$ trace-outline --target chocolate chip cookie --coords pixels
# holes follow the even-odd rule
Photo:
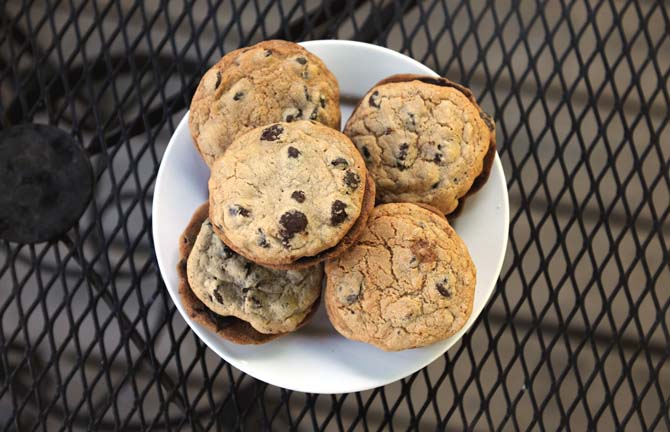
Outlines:
[[[374,201],[374,187],[361,156],[348,138],[339,132],[314,121],[299,121],[290,123],[277,123],[254,129],[238,137],[212,167],[209,183],[210,201],[210,217],[216,231],[228,246],[254,262],[269,266],[284,268],[297,268],[315,263],[338,253],[355,241],[360,234]]]
[[[311,119],[340,130],[339,90],[337,80],[320,59],[297,44],[279,40],[271,40],[230,52],[205,73],[193,97],[189,119],[189,127],[196,146],[208,166],[227,148],[236,136],[255,127],[281,121],[289,122],[301,119]]]
[[[326,263],[327,284],[324,296],[328,315],[336,330],[348,338],[372,344],[384,350],[394,351],[425,346],[449,337],[463,327],[472,311],[476,277],[476,270],[464,243],[441,214],[415,204],[400,203],[380,205],[373,210],[368,220],[367,227],[358,243],[339,257]]]
[[[434,206],[445,214],[456,214],[465,198],[480,188],[487,180],[495,154],[495,128],[492,118],[480,109],[470,90],[446,79],[416,75],[396,75],[379,82],[362,99],[347,123],[344,133],[352,139],[364,157],[369,170],[376,183],[378,201],[383,202],[419,202]]]
[[[266,342],[286,332],[292,331],[304,324],[317,308],[321,288],[322,266],[315,266],[305,270],[295,271],[270,270],[250,262],[226,247],[214,233],[208,218],[208,205],[204,204],[197,210],[180,240],[180,261],[178,267],[180,282],[179,292],[184,306],[191,317],[227,339],[244,344]]]

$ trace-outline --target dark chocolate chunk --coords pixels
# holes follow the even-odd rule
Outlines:
[[[304,65],[308,62],[307,61],[304,57],[299,57],[295,59],[299,64]]]
[[[339,157],[331,161],[331,165],[337,168],[343,169],[348,168],[349,164],[347,160],[341,157]]]
[[[440,183],[440,181],[439,181],[435,183],[430,187],[433,189],[435,189],[439,187]]]
[[[441,163],[443,154],[439,153],[436,153],[433,159],[433,162],[437,164]]]
[[[393,132],[391,128],[386,128],[385,131],[384,135],[389,135]]]
[[[436,284],[436,288],[441,295],[447,298],[451,298],[452,294],[450,290],[449,290],[447,286],[448,284],[448,280],[449,279],[445,278],[444,279],[437,283]]]
[[[289,146],[287,150],[288,152],[288,157],[291,158],[298,158],[301,153],[299,150],[294,147],[290,146]]]
[[[365,158],[365,159],[369,159],[371,155],[367,146],[363,146],[362,148],[362,152]]]
[[[220,292],[219,292],[221,288],[216,288],[213,293],[214,297],[218,303],[223,304],[223,297]]]
[[[230,207],[229,206],[228,212],[229,210],[229,215],[234,216],[241,215],[239,216],[245,217],[249,217],[251,213],[250,210],[247,209],[239,205],[234,205]]]
[[[345,203],[339,200],[335,200],[331,207],[331,225],[336,226],[342,223],[348,216],[345,210],[347,206]]]
[[[280,230],[280,235],[282,238],[282,243],[287,247],[290,240],[298,233],[304,231],[308,223],[307,217],[302,212],[295,210],[291,210],[281,215],[279,222],[282,228]]]
[[[250,296],[250,302],[251,300],[252,307],[256,308],[260,308],[261,306],[261,302],[256,298],[252,296],[251,298]]]
[[[415,114],[411,113],[408,113],[408,114],[410,118],[411,123],[414,130],[416,129],[416,123]]]
[[[408,143],[402,143],[399,148],[400,150],[397,156],[397,159],[404,161],[406,158],[408,153],[409,147]]]
[[[208,301],[211,302],[213,301],[212,295],[208,294],[207,295]]]
[[[277,140],[283,131],[283,127],[281,125],[275,124],[263,130],[261,135],[260,140],[273,141]]]
[[[224,259],[228,259],[232,257],[234,254],[234,253],[229,247],[224,244],[222,250],[222,255]]]
[[[357,293],[353,294],[350,294],[346,296],[345,300],[348,306],[349,305],[350,305],[357,301],[359,297],[359,294]]]
[[[325,108],[326,106],[326,99],[322,96],[320,96],[319,99],[320,104],[322,108]]]
[[[312,120],[317,120],[318,116],[318,107],[315,107],[311,114],[309,118]]]
[[[252,270],[253,265],[252,262],[246,262],[244,266],[245,272],[245,276],[243,277],[247,278],[251,272]]]
[[[300,109],[295,109],[297,110],[292,113],[287,115],[285,119],[286,122],[291,122],[302,117],[302,110]]]
[[[379,108],[380,104],[379,97],[379,93],[380,92],[376,91],[372,93],[372,94],[369,98],[369,105],[376,108]]]
[[[442,150],[443,146],[440,144],[438,144],[437,147],[438,150]]]
[[[238,101],[244,97],[245,93],[241,91],[237,92],[236,92],[233,98],[234,101]]]
[[[352,189],[357,189],[360,183],[360,176],[352,171],[348,170],[345,175],[344,178],[344,182],[346,185]]]
[[[303,203],[305,200],[305,194],[303,191],[297,190],[291,194],[291,198],[300,203]]]
[[[267,48],[264,52],[264,56],[267,57],[271,56],[272,55],[272,51],[268,49]]]
[[[257,244],[261,247],[265,248],[269,248],[270,247],[270,243],[268,241],[264,232],[261,228],[258,228],[258,235]]]
[[[308,91],[308,90],[307,86],[303,86],[304,88],[304,92],[305,98],[307,101],[311,101],[311,97]]]

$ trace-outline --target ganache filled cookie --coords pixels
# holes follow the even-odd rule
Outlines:
[[[340,130],[339,88],[336,79],[320,59],[295,43],[278,40],[271,40],[230,52],[205,73],[193,97],[189,117],[189,126],[195,145],[208,166],[227,148],[238,135],[258,126],[283,121],[288,122],[304,119],[314,120]]]
[[[487,180],[495,154],[495,127],[492,118],[479,107],[470,90],[444,78],[415,75],[396,75],[379,82],[362,99],[347,123],[344,132],[352,140],[364,157],[369,170],[376,183],[378,201],[386,203],[393,202],[416,202],[432,205],[445,214],[457,215],[465,198],[479,189]]]
[[[243,344],[255,344],[267,342],[285,333],[293,331],[306,323],[318,306],[323,273],[321,265],[302,270],[271,270],[255,264],[233,252],[216,236],[208,219],[208,204],[204,204],[194,214],[180,241],[180,261],[178,267],[180,282],[179,291],[182,303],[190,317],[229,340]]]
[[[298,121],[291,123],[277,123],[254,129],[240,136],[213,165],[209,182],[210,202],[210,218],[216,231],[228,246],[249,259],[260,264],[282,268],[298,268],[310,265],[336,255],[351,245],[360,234],[374,201],[374,184],[368,177],[362,157],[348,138],[340,132],[312,121]]]
[[[476,279],[476,271],[465,244],[442,215],[421,205],[400,203],[381,205],[373,209],[363,234],[358,243],[336,259],[327,261],[325,266],[327,281],[324,297],[328,315],[336,330],[347,338],[372,344],[384,350],[395,351],[425,346],[447,338],[463,327],[472,311]]]

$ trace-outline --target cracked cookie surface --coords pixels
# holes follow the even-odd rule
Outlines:
[[[337,245],[352,227],[361,214],[366,187],[367,170],[361,156],[348,138],[339,132],[313,121],[299,121],[290,123],[278,123],[254,129],[239,137],[213,165],[209,182],[210,202],[210,218],[226,243],[241,254],[256,262],[268,265],[289,264],[303,257],[310,257]]]
[[[325,266],[327,281],[324,297],[329,318],[336,329],[347,338],[372,344],[388,352],[425,346],[449,337],[463,327],[472,311],[476,279],[476,271],[465,245],[444,217],[417,205],[400,203],[377,206],[370,215],[367,227],[358,243],[338,258],[327,262]]]
[[[448,215],[459,207],[459,200],[482,186],[488,176],[495,152],[495,133],[493,120],[480,109],[469,90],[445,79],[410,75],[396,75],[380,82],[365,95],[347,123],[344,133],[350,137],[364,157],[368,168],[376,183],[378,200],[382,202],[418,202],[431,205]]]
[[[297,44],[279,40],[271,40],[230,52],[205,73],[193,97],[189,115],[189,127],[196,146],[208,166],[230,145],[235,137],[255,127],[279,121],[293,121],[301,119],[311,119],[340,130],[339,90],[337,80],[320,59]]]
[[[276,334],[295,330],[312,310],[320,295],[322,276],[322,266],[318,265],[302,270],[271,270],[255,264],[232,251],[216,236],[208,219],[203,222],[188,259],[186,272],[191,290],[206,307],[218,315],[236,317],[247,322],[257,331],[264,334]]]

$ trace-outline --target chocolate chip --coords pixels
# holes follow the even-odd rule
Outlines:
[[[348,170],[345,175],[344,178],[344,183],[349,187],[352,189],[356,189],[359,186],[360,182],[360,176],[352,171]]]
[[[261,306],[261,302],[256,298],[252,296],[251,298],[250,296],[250,302],[251,300],[252,307],[256,308],[260,308]]]
[[[291,198],[300,203],[303,203],[305,200],[305,195],[303,191],[297,190],[291,194]]]
[[[211,302],[213,301],[212,295],[208,294],[207,295],[208,301]]]
[[[369,98],[369,105],[376,108],[379,108],[380,104],[379,99],[379,93],[380,92],[376,91],[372,93],[372,94]]]
[[[258,228],[258,236],[257,243],[260,247],[265,248],[269,248],[270,244],[267,240],[266,236],[264,232],[261,228]]]
[[[440,144],[438,144],[437,147],[438,150],[442,150],[443,146]]]
[[[343,169],[347,168],[349,164],[347,160],[341,157],[339,157],[331,161],[331,165],[337,168]]]
[[[302,110],[300,109],[296,109],[295,111],[290,114],[287,115],[285,119],[286,122],[291,122],[302,117]]]
[[[244,92],[239,91],[241,92],[236,92],[233,98],[235,100],[233,101],[238,101],[243,98],[245,94],[244,93]]]
[[[322,96],[320,96],[319,99],[320,104],[322,108],[325,108],[326,106],[326,99]]]
[[[350,305],[357,301],[359,297],[359,294],[350,294],[345,297],[346,304],[349,305]]]
[[[363,146],[362,148],[362,152],[365,158],[365,159],[369,159],[371,155],[367,146]]]
[[[239,216],[245,217],[249,217],[251,213],[249,210],[239,205],[234,205],[230,207],[229,208],[229,215],[234,216],[241,215]]]
[[[305,98],[307,101],[311,101],[311,97],[308,91],[308,90],[307,86],[304,86],[304,92]]]
[[[386,128],[385,131],[384,135],[390,135],[392,133],[392,129],[388,128]]]
[[[451,298],[452,294],[450,290],[449,290],[447,286],[448,284],[448,280],[449,279],[445,278],[444,279],[436,284],[436,288],[441,295],[447,298]]]
[[[435,183],[430,187],[433,189],[435,189],[439,187],[440,183],[440,181],[439,181]]]
[[[407,169],[408,167],[401,163],[398,163],[397,162],[396,167],[399,171],[403,171]]]
[[[243,288],[242,291],[243,294],[245,294],[249,292],[250,290],[250,288]]]
[[[289,146],[287,150],[288,152],[288,157],[291,158],[298,158],[299,155],[301,155],[301,152],[297,149],[295,147]]]
[[[436,153],[433,159],[433,162],[437,164],[439,164],[442,160],[442,154],[440,153]]]
[[[282,238],[282,242],[284,246],[288,247],[289,240],[293,238],[295,234],[304,231],[308,223],[307,217],[302,212],[295,210],[290,210],[282,215],[280,218],[279,223],[282,227],[280,230],[280,235]]]
[[[222,251],[222,255],[224,259],[228,259],[232,257],[234,254],[234,253],[230,248],[225,245],[223,245]]]
[[[400,150],[397,156],[397,159],[404,161],[406,158],[408,153],[409,147],[408,143],[402,143],[399,148]]]
[[[283,126],[275,124],[263,130],[261,135],[260,140],[273,141],[277,140],[283,131]]]
[[[335,200],[332,204],[331,209],[331,225],[336,226],[342,223],[348,216],[345,210],[347,206],[345,203],[339,200]]]
[[[308,62],[307,61],[304,57],[299,57],[295,59],[299,64],[304,65]]]
[[[272,55],[272,51],[268,49],[267,48],[264,52],[264,56],[267,57],[271,56]]]
[[[245,272],[245,276],[243,277],[247,278],[251,272],[253,265],[251,262],[246,262],[244,266]]]
[[[315,107],[311,114],[309,118],[312,120],[317,120],[318,114],[318,107]]]
[[[219,293],[220,288],[216,288],[213,293],[214,297],[218,303],[223,304],[223,298],[220,292]]]
[[[216,81],[214,87],[215,91],[219,86],[220,85],[222,78],[221,73],[222,72],[218,71],[216,73]]]

